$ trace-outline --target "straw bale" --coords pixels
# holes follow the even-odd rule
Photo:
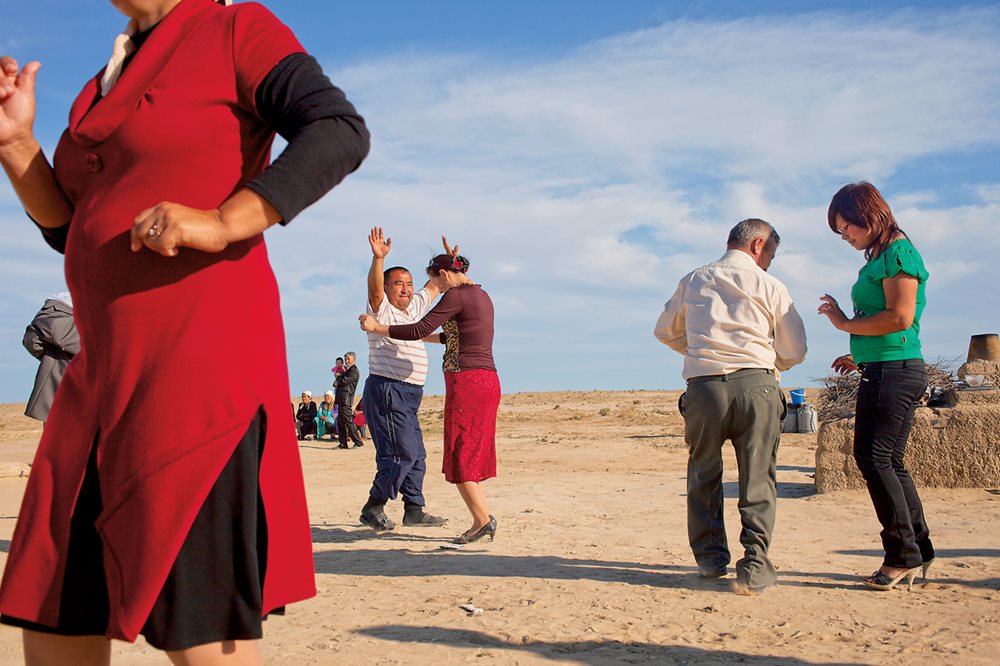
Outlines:
[[[969,488],[995,488],[1000,486],[1000,391],[981,391],[977,392],[958,392],[958,401],[954,407],[917,409],[905,456],[906,467],[918,487]],[[850,489],[864,489],[865,485],[853,459],[853,418],[823,423],[819,429],[816,456],[816,492]]]

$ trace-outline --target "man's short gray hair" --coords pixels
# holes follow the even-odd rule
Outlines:
[[[346,353],[345,354],[345,358],[350,357],[348,358],[355,359],[356,361],[356,356],[355,352],[350,351]]]
[[[765,221],[757,218],[749,218],[740,222],[735,226],[731,230],[726,244],[731,248],[747,248],[753,240],[760,237],[767,238],[773,238],[776,246],[780,243],[780,237],[772,225]]]

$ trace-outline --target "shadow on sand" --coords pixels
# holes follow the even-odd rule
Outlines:
[[[677,646],[607,640],[554,642],[536,641],[527,636],[519,641],[508,641],[483,632],[435,627],[419,627],[399,625],[382,625],[359,630],[355,633],[383,640],[405,643],[421,643],[441,645],[480,651],[487,650],[519,651],[541,656],[556,661],[564,660],[593,665],[628,663],[674,664],[706,664],[729,663],[751,664],[760,666],[777,664],[800,665],[850,666],[859,662],[826,662],[806,661],[783,655],[760,656],[726,650],[713,650],[687,646]]]

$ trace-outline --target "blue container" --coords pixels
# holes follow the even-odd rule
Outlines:
[[[789,392],[790,393],[791,403],[793,405],[801,405],[805,403],[805,389],[794,389]]]

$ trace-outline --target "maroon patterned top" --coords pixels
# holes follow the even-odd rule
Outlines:
[[[444,372],[459,372],[463,370],[478,369],[496,370],[491,348],[494,335],[494,306],[488,294],[478,285],[469,284],[451,288],[446,292],[438,304],[425,315],[418,323],[389,326],[389,337],[401,340],[418,340],[427,336],[440,326],[444,329],[443,340],[446,346],[443,366]]]

